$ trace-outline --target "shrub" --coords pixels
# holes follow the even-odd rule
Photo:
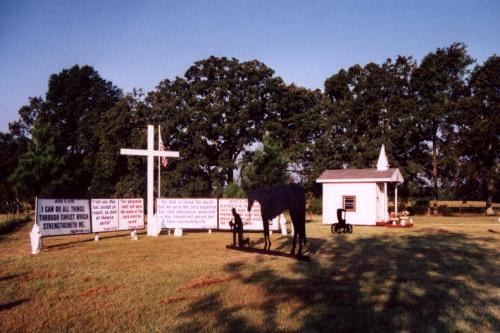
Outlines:
[[[428,199],[422,199],[420,198],[416,200],[414,206],[424,206],[428,207],[430,202]]]
[[[427,214],[428,209],[428,205],[413,205],[415,206],[411,206],[407,207],[407,209],[410,213],[410,215],[423,215]]]
[[[239,184],[233,182],[229,184],[224,188],[223,197],[228,198],[244,198],[247,196],[245,191],[243,189]]]
[[[446,205],[439,205],[438,208],[438,213],[443,216],[452,216],[453,210]]]
[[[320,196],[319,198],[315,197],[310,197],[308,201],[308,210],[310,213],[317,214],[322,214],[322,199]]]

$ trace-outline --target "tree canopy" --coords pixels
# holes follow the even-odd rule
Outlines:
[[[26,152],[21,156],[18,164],[11,175],[11,179],[21,198],[32,198],[36,195],[53,196],[82,197],[89,195],[109,195],[114,192],[112,187],[104,193],[94,181],[108,170],[96,167],[101,147],[102,127],[104,123],[105,114],[122,98],[122,92],[110,82],[103,80],[91,66],[74,66],[50,77],[45,98],[32,98],[29,104],[21,108],[19,121],[10,126],[16,134],[31,139]]]
[[[288,161],[282,149],[278,144],[274,143],[270,135],[266,134],[263,139],[263,147],[246,155],[246,161],[242,169],[242,187],[247,192],[260,187],[272,187],[285,184],[290,180],[290,174],[288,170]]]
[[[420,62],[409,56],[398,56],[380,63],[355,64],[326,78],[323,92],[285,83],[271,68],[257,60],[248,61],[214,56],[195,62],[182,77],[162,80],[154,90],[146,93],[136,90],[126,95],[110,81],[102,78],[92,66],[75,66],[50,76],[46,96],[32,97],[19,110],[19,119],[9,124],[9,133],[0,133],[0,174],[1,210],[17,210],[21,201],[32,202],[33,196],[74,197],[143,196],[145,192],[145,160],[118,155],[121,147],[143,148],[146,144],[146,124],[161,125],[163,141],[169,149],[180,151],[181,158],[171,160],[166,168],[162,168],[162,194],[168,196],[221,196],[224,192],[242,196],[240,182],[244,189],[287,182],[292,178],[303,183],[310,192],[320,194],[315,180],[326,168],[374,168],[381,144],[385,144],[391,165],[402,169],[406,181],[401,190],[402,196],[438,198],[440,194],[462,199],[484,199],[488,204],[498,199],[499,171],[499,94],[500,60],[494,54],[482,64],[476,63],[461,42],[428,53]],[[259,143],[263,143],[262,150],[254,150]]]

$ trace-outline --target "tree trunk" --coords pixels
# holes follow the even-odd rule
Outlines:
[[[486,208],[485,212],[487,216],[492,216],[496,214],[494,209],[492,205],[492,196],[488,196],[486,202]]]
[[[226,168],[225,172],[226,174],[227,179],[225,180],[227,180],[227,184],[229,184],[233,182],[234,180],[233,174],[233,170],[229,168]]]
[[[485,175],[485,203],[486,201],[485,209],[485,213],[488,217],[489,216],[495,215],[495,211],[492,205],[492,199],[495,187],[494,183],[491,177],[488,177],[488,175]]]
[[[432,178],[434,197],[432,211],[433,215],[437,215],[438,211],[437,208],[439,196],[438,181],[438,177],[437,156],[437,137],[435,136],[433,137],[432,146]]]

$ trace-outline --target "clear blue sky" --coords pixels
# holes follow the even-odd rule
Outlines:
[[[6,131],[8,122],[16,119],[18,108],[27,103],[30,96],[45,96],[49,75],[76,64],[90,64],[103,76],[128,93],[134,87],[150,91],[163,79],[182,75],[193,62],[211,55],[233,57],[243,60],[258,59],[274,69],[285,81],[311,88],[322,88],[325,79],[339,70],[357,63],[382,62],[389,57],[393,58],[399,54],[413,56],[418,60],[438,47],[445,47],[456,41],[465,42],[469,47],[469,53],[480,62],[495,53],[500,54],[500,1],[422,1],[271,1],[124,1],[12,1],[0,0],[0,131]]]

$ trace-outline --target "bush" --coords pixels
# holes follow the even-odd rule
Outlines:
[[[446,205],[439,205],[438,208],[438,213],[443,216],[452,216],[453,212],[453,210],[449,207]]]
[[[428,199],[420,199],[420,198],[416,200],[414,205],[417,206],[424,206],[428,207],[430,202]]]
[[[319,198],[315,197],[311,197],[308,201],[308,210],[310,213],[317,214],[322,214],[322,199],[320,196]]]
[[[422,198],[417,198],[413,203],[412,205],[407,206],[406,210],[410,212],[410,215],[423,215],[427,214],[429,206],[430,201],[428,199]]]
[[[254,151],[253,154],[247,155],[247,158],[244,158],[241,164],[242,168],[241,175],[241,183],[244,190],[249,191],[261,187],[272,187],[287,184],[290,178],[290,174],[288,171],[288,160],[282,147],[277,144],[276,140],[273,140],[269,134],[265,134],[263,138],[263,145],[262,149]]]
[[[462,213],[463,214],[479,214],[481,215],[485,213],[485,207],[462,207],[460,210],[460,207],[454,207],[453,211],[458,214]]]
[[[243,189],[239,184],[235,183],[230,183],[224,188],[223,197],[226,198],[246,198],[247,196],[246,192]]]
[[[407,208],[407,209],[410,213],[410,215],[424,215],[426,214],[428,209],[428,205],[415,205]]]

